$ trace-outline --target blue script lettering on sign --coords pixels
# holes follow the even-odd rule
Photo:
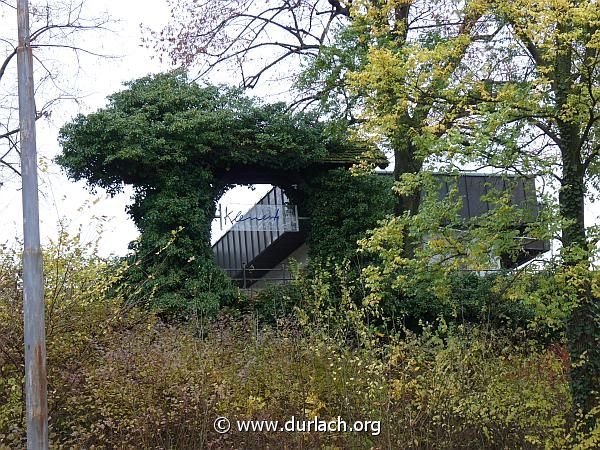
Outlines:
[[[241,211],[238,211],[236,215],[232,219],[231,215],[234,211],[228,213],[225,217],[225,221],[229,220],[232,225],[236,223],[251,222],[253,221],[258,222],[265,222],[271,220],[276,222],[280,219],[279,212],[279,208],[277,208],[274,215],[268,214],[263,214],[262,216],[254,215],[249,215],[245,216]]]
[[[238,216],[236,216],[238,222],[253,221],[253,220],[258,222],[263,221],[273,220],[273,221],[277,222],[279,218],[279,209],[276,209],[275,214],[276,215],[265,214],[264,213],[262,217],[256,216],[245,216],[242,214],[238,214]]]

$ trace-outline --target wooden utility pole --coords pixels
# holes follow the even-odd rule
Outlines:
[[[46,360],[42,257],[40,245],[37,161],[35,120],[36,114],[34,94],[32,49],[30,45],[29,8],[27,0],[17,0],[18,32],[18,44],[17,53],[21,164],[24,244],[23,261],[23,300],[24,322],[26,413],[27,433],[27,450],[48,450],[47,382],[46,377]]]

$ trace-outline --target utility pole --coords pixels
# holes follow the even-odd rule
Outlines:
[[[48,428],[46,362],[45,331],[42,257],[40,245],[37,163],[35,122],[36,118],[33,77],[33,58],[30,44],[29,7],[27,0],[17,0],[18,38],[17,58],[20,132],[22,191],[24,244],[23,261],[23,301],[24,323],[25,369],[26,418],[27,426],[27,450],[48,450]]]

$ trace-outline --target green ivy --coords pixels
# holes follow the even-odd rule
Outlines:
[[[185,320],[192,314],[210,315],[222,305],[234,303],[237,294],[226,276],[215,264],[210,245],[210,226],[218,199],[231,186],[220,180],[220,175],[233,168],[252,170],[258,167],[284,172],[307,170],[333,154],[343,154],[348,150],[356,151],[356,144],[350,143],[342,126],[321,120],[314,114],[289,112],[285,103],[265,104],[246,96],[238,89],[221,86],[201,86],[188,80],[184,71],[150,76],[128,83],[126,89],[111,96],[107,107],[89,115],[80,115],[61,129],[59,139],[63,151],[56,159],[72,180],[86,180],[91,190],[101,187],[114,195],[128,185],[134,188],[133,202],[128,211],[141,233],[141,237],[130,245],[135,252],[131,259],[130,281],[136,296],[168,317]]]
[[[354,175],[351,171],[341,168],[312,176],[303,188],[304,198],[303,206],[310,218],[307,241],[310,247],[311,257],[322,259],[332,259],[340,264],[344,259],[357,260],[357,241],[364,237],[367,230],[375,228],[380,220],[392,213],[394,201],[392,189],[394,181],[392,177],[371,173]]]

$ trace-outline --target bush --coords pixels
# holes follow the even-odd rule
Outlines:
[[[275,325],[278,321],[288,319],[294,317],[295,308],[301,303],[302,299],[301,291],[299,287],[300,280],[284,284],[269,284],[264,288],[255,292],[247,298],[245,307],[242,307],[241,311],[254,314],[261,323]]]
[[[370,274],[365,271],[360,275],[355,274],[361,271],[347,260],[343,263],[334,263],[330,261],[312,263],[309,271],[303,274],[293,285],[288,288],[298,300],[300,318],[314,326],[326,328],[328,334],[335,333],[348,336],[358,333],[368,338],[376,334],[393,335],[407,329],[418,333],[426,325],[441,319],[448,323],[479,325],[492,329],[528,329],[537,318],[537,312],[531,303],[522,297],[508,297],[505,286],[510,284],[511,278],[500,273],[483,276],[470,272],[451,272],[442,278],[436,273],[422,274],[409,280],[401,287],[395,286],[385,278],[378,278],[376,289],[370,281]],[[530,335],[545,338],[550,341],[560,335],[560,328],[551,333],[547,326],[538,323]],[[443,291],[436,289],[439,284],[443,285]],[[269,290],[264,295],[271,295]]]
[[[389,338],[384,345],[370,329],[360,308],[334,311],[326,305],[319,314],[304,315],[304,327],[292,321],[277,320],[277,326],[257,326],[255,319],[221,316],[199,339],[196,327],[164,325],[153,315],[125,305],[122,300],[105,294],[118,292],[113,283],[118,277],[104,261],[77,250],[77,242],[65,240],[46,259],[50,433],[53,448],[408,448],[570,448],[578,442],[580,448],[594,448],[600,435],[600,428],[588,433],[570,414],[571,404],[568,386],[568,363],[564,347],[558,343],[547,348],[523,339],[519,345],[501,333],[466,327],[446,326],[443,320],[435,330],[426,326],[419,336],[405,330],[404,338]],[[4,252],[0,263],[0,447],[23,448],[24,444],[23,377],[20,277],[14,254]],[[213,430],[213,420],[224,415],[232,421],[248,419],[284,421],[290,419],[332,419],[381,421],[380,433],[328,433],[236,432],[220,435]],[[325,326],[328,319],[345,317],[346,330],[354,339]],[[313,288],[326,288],[326,282]]]
[[[411,427],[400,426],[394,434],[401,437],[401,441],[408,442],[408,447],[426,448],[560,448],[558,441],[566,431],[570,402],[567,378],[565,352],[562,347],[533,350],[516,346],[508,339],[494,333],[484,333],[477,329],[449,331],[442,323],[441,329],[434,333],[428,327],[421,336],[413,336],[395,345],[390,356],[391,365],[390,396],[393,403],[392,409],[397,411],[396,423],[410,423]]]
[[[145,314],[135,309],[125,307],[121,299],[106,295],[119,278],[111,269],[111,265],[88,252],[84,252],[78,238],[72,238],[62,235],[56,244],[44,252],[45,279],[46,335],[49,402],[49,413],[53,420],[53,428],[59,427],[66,419],[60,410],[66,399],[76,395],[75,381],[87,365],[92,364],[118,332],[137,326],[138,322],[147,320]],[[23,446],[25,429],[23,382],[24,378],[22,296],[21,292],[22,280],[17,252],[4,249],[0,254],[0,375],[0,443],[6,443],[18,448]]]

